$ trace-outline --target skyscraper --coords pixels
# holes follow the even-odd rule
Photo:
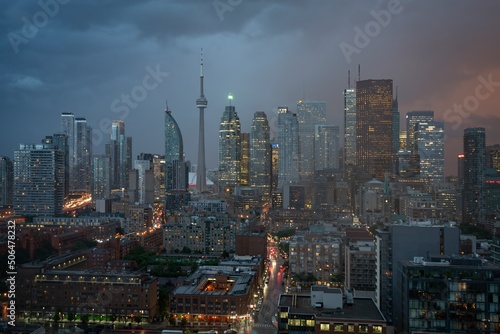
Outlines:
[[[393,123],[392,121],[393,129],[393,153],[396,153],[395,154],[399,151],[400,147],[399,135],[400,131],[400,115],[398,107],[398,99],[397,94],[396,92],[396,96],[393,102],[392,107],[392,111]]]
[[[305,101],[299,100],[297,107],[297,118],[299,125],[300,164],[299,169],[300,177],[307,177],[313,175],[315,170],[314,155],[315,125],[322,125],[326,123],[326,103],[323,101]]]
[[[132,137],[125,137],[125,125],[123,120],[113,120],[111,129],[110,140],[108,144],[106,144],[106,155],[109,155],[111,160],[111,190],[120,190],[127,189],[129,173],[132,167]]]
[[[267,198],[269,198],[271,190],[271,156],[270,129],[266,114],[262,111],[256,111],[254,115],[250,133],[250,185],[259,189],[260,194]]]
[[[225,110],[221,119],[219,131],[219,190],[222,191],[233,188],[240,185],[241,167],[241,127],[239,118],[234,106],[231,105],[232,95],[228,95],[229,105],[225,107]]]
[[[165,112],[165,184],[166,210],[177,210],[189,200],[188,185],[188,168],[186,162],[184,161],[183,140],[180,129],[171,112],[167,105]]]
[[[92,182],[91,186],[92,200],[94,201],[98,199],[105,199],[110,197],[111,187],[111,160],[109,156],[105,155],[94,155],[92,158]]]
[[[270,143],[271,157],[271,192],[276,191],[278,187],[279,173],[279,150],[278,143],[276,142],[272,142]]]
[[[344,90],[344,165],[356,165],[356,90],[351,88]]]
[[[250,176],[249,172],[250,164],[250,133],[241,133],[241,161],[240,178],[240,182],[241,186],[246,187],[250,186]]]
[[[133,201],[143,205],[153,205],[154,201],[154,173],[152,169],[152,164],[150,160],[138,160],[140,159],[134,161],[134,169],[130,172],[129,183],[129,196],[131,200],[134,199]]]
[[[442,122],[428,121],[430,122],[418,122],[415,126],[415,137],[416,151],[420,158],[420,176],[434,182],[444,182],[444,123]]]
[[[87,125],[87,120],[84,118],[75,118],[74,133],[74,152],[75,156],[74,175],[74,183],[71,185],[73,190],[78,191],[90,192],[91,168],[92,144],[92,134],[91,127]]]
[[[486,168],[496,169],[495,170],[500,173],[500,144],[495,144],[497,145],[491,145],[486,147]]]
[[[64,197],[67,198],[69,194],[70,188],[70,181],[69,177],[70,173],[69,162],[69,148],[68,141],[69,139],[67,135],[63,133],[58,133],[51,136],[47,136],[42,140],[42,144],[52,144],[58,149],[64,152],[65,167],[64,188]]]
[[[64,194],[64,152],[52,144],[47,144],[29,145],[21,144],[19,150],[14,150],[14,193],[13,197],[14,211],[18,214],[23,215],[46,216],[62,215]]]
[[[61,113],[61,132],[67,136],[68,155],[67,160],[68,168],[67,172],[69,180],[68,181],[68,191],[73,189],[73,184],[75,184],[75,169],[74,167],[76,163],[75,148],[75,117],[73,113]]]
[[[377,178],[382,179],[385,173],[391,171],[391,161],[393,150],[393,135],[392,126],[393,122],[392,111],[393,102],[392,85],[392,80],[388,79],[384,80],[370,80],[357,81],[356,92],[356,163],[359,168]]]
[[[291,183],[300,181],[299,172],[299,161],[300,157],[299,144],[299,126],[297,114],[290,112],[287,107],[279,107],[278,110],[278,173],[278,187],[283,191],[285,185]]]
[[[466,128],[464,131],[463,145],[464,143],[464,170],[463,193],[463,222],[476,225],[483,222],[485,213],[485,158],[486,136],[484,128]]]
[[[204,95],[203,82],[203,53],[202,55],[201,61],[200,80],[200,97],[196,101],[197,108],[199,109],[199,131],[198,154],[197,171],[196,188],[199,193],[206,191],[206,177],[205,154],[204,124],[204,111],[207,106],[208,102]]]
[[[411,151],[409,152],[416,153],[415,127],[418,122],[427,122],[434,121],[434,111],[411,111],[406,114],[406,130],[407,134],[406,138],[407,138],[406,150]]]
[[[315,170],[334,169],[339,169],[339,126],[333,125],[316,125],[315,128],[314,154]]]
[[[13,205],[12,197],[13,199],[13,163],[9,158],[5,157],[0,157],[0,205]]]

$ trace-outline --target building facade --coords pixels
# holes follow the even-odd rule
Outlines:
[[[250,176],[250,186],[258,189],[261,195],[268,199],[270,198],[271,188],[271,174],[272,170],[271,165],[271,156],[270,129],[266,114],[262,111],[257,111],[254,115],[250,133],[250,166],[249,170]]]
[[[241,127],[238,115],[234,106],[230,105],[225,107],[225,110],[222,116],[219,129],[219,183],[219,190],[223,191],[226,189],[234,190],[234,187],[239,186],[241,182]]]
[[[406,114],[406,150],[411,151],[409,152],[415,153],[417,148],[416,145],[416,140],[415,136],[416,130],[415,126],[420,122],[430,122],[434,121],[434,111],[422,111],[416,110],[418,111],[411,111]]]
[[[340,154],[339,150],[340,146],[339,139],[339,127],[335,125],[315,125],[314,148],[314,170],[333,169],[338,169],[340,166]]]
[[[352,88],[344,89],[344,164],[347,165],[349,164],[354,165],[356,164],[356,90]]]
[[[306,178],[314,174],[315,166],[315,145],[315,133],[316,125],[322,125],[326,124],[326,102],[322,101],[316,101],[312,100],[308,101],[304,100],[299,100],[297,107],[297,118],[299,126],[300,166],[300,178]]]
[[[92,180],[91,189],[92,199],[94,202],[99,199],[105,199],[110,197],[111,189],[111,160],[109,156],[105,155],[94,155],[92,158]]]
[[[171,111],[167,106],[165,110],[165,190],[166,192],[165,197],[166,201],[165,208],[167,210],[178,210],[181,206],[186,204],[189,200],[188,183],[189,173],[187,164],[184,160],[183,141],[182,135],[179,127],[172,115]]]
[[[412,260],[400,261],[398,267],[402,278],[401,282],[402,310],[400,331],[405,333],[426,332],[471,333],[496,333],[500,331],[500,305],[499,301],[500,293],[500,266],[475,258],[455,256],[450,257],[420,258],[416,257]]]
[[[420,176],[422,178],[428,179],[432,182],[444,182],[444,142],[445,138],[444,133],[444,122],[427,121],[429,122],[418,122],[414,128],[414,136],[416,148],[416,152],[419,156]]]
[[[132,137],[125,137],[125,125],[123,120],[112,120],[110,139],[106,146],[105,153],[111,158],[111,190],[123,190],[128,188],[129,181],[128,183],[129,172],[132,168]]]
[[[51,144],[27,145],[21,144],[19,150],[14,151],[14,172],[13,199],[14,209],[17,214],[25,215],[44,216],[58,215],[62,214],[64,197],[64,189],[65,165],[64,152],[56,148]]]
[[[463,144],[464,162],[463,191],[463,212],[462,217],[464,223],[476,224],[484,222],[485,210],[485,150],[486,136],[484,128],[468,128],[464,130]]]
[[[299,161],[300,157],[299,142],[299,126],[297,114],[290,112],[287,107],[279,107],[278,112],[278,188],[283,189],[285,184],[296,182],[300,181],[299,170]]]
[[[13,205],[13,162],[7,157],[0,157],[0,206],[9,205]]]
[[[385,173],[391,171],[393,147],[392,126],[393,122],[392,111],[393,98],[392,87],[392,80],[389,79],[385,80],[365,80],[357,82],[356,91],[356,164],[361,170],[370,174],[374,177],[382,179]]]

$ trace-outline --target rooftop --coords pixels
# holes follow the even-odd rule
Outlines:
[[[280,296],[279,302],[279,306],[291,307],[289,313],[312,314],[317,318],[344,319],[351,319],[377,321],[385,321],[385,319],[380,312],[372,299],[368,298],[354,298],[354,305],[344,306],[344,309],[330,309],[324,308],[320,309],[311,306],[311,295],[295,295],[285,294]]]

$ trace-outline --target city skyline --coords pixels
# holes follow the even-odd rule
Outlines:
[[[48,133],[58,132],[60,113],[69,112],[84,118],[94,130],[94,154],[102,154],[110,132],[111,120],[122,119],[127,125],[127,136],[134,138],[133,157],[142,152],[163,153],[163,114],[160,107],[167,98],[175,107],[174,114],[184,135],[186,160],[197,163],[199,112],[193,102],[199,96],[199,51],[204,50],[205,94],[211,103],[205,111],[205,125],[207,169],[216,168],[218,127],[228,93],[233,93],[243,132],[249,132],[253,115],[258,109],[267,113],[272,137],[277,137],[277,107],[286,105],[293,113],[298,100],[325,100],[327,107],[327,122],[343,128],[343,91],[347,85],[347,70],[353,72],[361,63],[361,79],[391,79],[397,87],[401,128],[404,129],[404,115],[410,110],[434,110],[436,121],[445,122],[445,175],[457,174],[456,157],[462,150],[463,128],[485,126],[487,145],[500,143],[500,135],[493,130],[500,121],[496,108],[500,102],[500,68],[495,58],[497,46],[491,43],[499,26],[495,16],[500,6],[496,1],[469,2],[465,1],[446,1],[430,4],[402,0],[396,7],[394,1],[343,3],[292,3],[281,1],[243,1],[223,12],[210,2],[129,3],[112,2],[96,7],[93,2],[59,4],[48,9],[37,4],[11,3],[0,16],[5,37],[0,45],[2,56],[0,87],[2,118],[0,129],[5,138],[0,145],[0,155],[12,158],[20,143],[37,143]],[[37,22],[36,32],[24,28],[25,22]],[[452,3],[455,15],[450,18],[448,9]],[[376,27],[367,35],[365,27]],[[33,122],[25,122],[27,115]],[[124,100],[124,94],[133,100]]]

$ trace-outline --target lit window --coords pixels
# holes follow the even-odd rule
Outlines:
[[[334,331],[341,332],[345,331],[344,330],[344,325],[342,324],[334,324]]]
[[[354,325],[352,324],[348,324],[348,332],[354,332]]]
[[[373,326],[372,329],[372,333],[382,333],[382,326],[376,325],[378,326]]]
[[[323,331],[329,331],[330,329],[330,324],[328,323],[321,323],[320,326],[320,330]]]

